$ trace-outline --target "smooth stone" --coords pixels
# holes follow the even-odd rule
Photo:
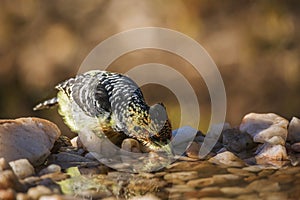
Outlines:
[[[12,170],[5,170],[0,172],[0,189],[7,189],[12,188],[16,189],[20,188],[20,184],[17,177],[13,172]]]
[[[248,194],[254,191],[248,188],[240,187],[224,187],[220,189],[221,191],[222,192],[227,195],[231,195],[236,196],[234,195]]]
[[[78,198],[74,197],[76,196],[70,197],[69,198],[64,195],[65,196],[54,194],[56,195],[48,195],[42,196],[38,199],[41,200],[72,200],[70,199],[75,200],[79,200],[83,198],[76,197]]]
[[[285,145],[285,143],[287,136],[288,130],[287,132],[287,127],[289,123],[288,120],[285,119],[273,113],[263,114],[251,113],[249,114],[248,114],[244,117],[240,126],[240,130],[241,132],[245,132],[249,134],[253,137],[253,142],[265,143],[267,142],[273,144],[278,144]]]
[[[0,172],[10,168],[10,167],[6,161],[5,158],[0,158]]]
[[[44,186],[35,186],[37,187],[30,188],[27,193],[29,197],[31,197],[33,199],[38,199],[42,196],[44,195],[48,195],[52,194],[52,191],[48,188]]]
[[[254,181],[247,186],[248,189],[258,192],[275,192],[280,190],[280,187],[278,182],[274,182],[266,179],[262,179]]]
[[[161,199],[157,197],[153,194],[145,194],[147,195],[133,197],[128,200],[159,200]]]
[[[68,174],[59,172],[59,174],[57,171],[56,173],[52,173],[43,175],[39,178],[44,179],[50,179],[56,182],[69,178],[69,175]]]
[[[130,138],[126,138],[128,139],[124,139],[121,145],[121,148],[126,151],[131,152],[137,153],[141,153],[141,150],[139,142],[137,140]]]
[[[257,164],[264,165],[268,165],[268,164],[279,167],[282,167],[283,163],[284,160],[285,162],[288,158],[286,150],[284,146],[280,145],[274,145],[266,143],[259,149],[259,151],[255,157]]]
[[[57,126],[53,123],[49,121],[43,119],[37,118],[31,118],[21,118],[13,120],[0,120],[0,157],[4,157],[6,160],[8,162],[24,158],[28,159],[30,162],[36,166],[42,164],[50,153],[55,141],[59,137],[61,133]]]
[[[15,198],[15,191],[13,189],[1,190],[0,188],[0,199],[3,200],[14,200]]]
[[[228,151],[225,151],[225,152],[218,154],[215,156],[209,159],[208,161],[215,164],[228,166],[233,167],[244,167],[245,165],[245,163],[239,158],[232,153]]]
[[[221,196],[222,194],[219,187],[204,187],[206,188],[202,188],[198,193],[198,196],[201,197],[206,197],[217,196]]]
[[[295,152],[300,153],[300,142],[296,142],[298,143],[295,143],[291,145],[291,149]]]
[[[42,175],[52,173],[57,173],[61,171],[61,167],[58,165],[54,164],[50,164],[50,165],[43,169],[39,172],[39,175]]]
[[[254,148],[256,145],[253,141],[251,136],[249,134],[245,133],[239,131],[239,129],[228,129],[222,132],[222,142],[226,149],[232,152],[239,153],[243,151],[249,150]]]
[[[292,144],[295,143],[300,142],[300,119],[296,117],[293,117],[289,124],[288,131],[288,135],[287,140],[291,142]]]
[[[29,162],[27,159],[20,159],[18,160],[17,160],[9,162],[9,164],[16,175],[19,179],[23,179],[32,175],[35,174],[35,171],[33,167]]]
[[[180,180],[185,181],[194,179],[198,177],[198,172],[196,171],[188,171],[186,172],[179,172],[169,173],[164,176],[164,179],[167,180],[177,179]]]

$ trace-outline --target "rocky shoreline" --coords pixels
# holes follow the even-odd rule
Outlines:
[[[71,140],[61,135],[56,125],[44,119],[32,118],[22,118],[14,120],[0,120],[0,199],[17,199],[21,200],[32,199],[104,199],[179,199],[186,198],[228,199],[297,199],[300,183],[297,179],[300,175],[300,120],[295,117],[289,121],[273,113],[263,114],[250,113],[244,117],[239,127],[231,128],[229,124],[224,124],[224,128],[209,154],[204,158],[199,158],[199,151],[207,136],[199,131],[183,155],[177,155],[175,161],[156,171],[135,173],[123,172],[114,169],[125,169],[132,167],[126,163],[130,157],[120,157],[121,163],[116,163],[113,168],[107,166],[100,162],[81,144],[79,138]],[[165,162],[159,153],[151,152],[147,160],[152,166]],[[127,144],[123,146],[124,150],[135,152],[143,151],[133,140],[129,140]],[[183,127],[185,138],[192,131],[192,127]]]

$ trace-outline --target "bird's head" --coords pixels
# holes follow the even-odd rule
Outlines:
[[[156,150],[163,149],[167,146],[171,139],[172,133],[172,129],[171,124],[168,118],[167,113],[165,106],[161,103],[159,103],[150,107],[149,112],[150,119],[149,130],[149,145],[146,145],[151,149]]]

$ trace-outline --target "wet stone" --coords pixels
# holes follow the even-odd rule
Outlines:
[[[22,179],[30,176],[36,173],[33,167],[29,162],[27,159],[20,159],[18,160],[9,162],[9,164],[14,172],[17,176],[18,178]]]

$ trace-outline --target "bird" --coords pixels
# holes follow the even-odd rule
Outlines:
[[[77,75],[58,84],[55,88],[58,91],[56,96],[37,105],[32,109],[36,111],[50,108],[58,105],[58,112],[63,118],[65,123],[73,132],[78,133],[83,130],[87,129],[91,130],[100,138],[104,137],[109,139],[115,144],[120,146],[122,140],[126,138],[131,138],[135,139],[151,150],[157,151],[170,142],[172,134],[172,127],[167,114],[166,108],[163,103],[158,103],[151,106],[147,105],[141,90],[135,82],[128,76],[118,73],[100,70],[93,70]]]

